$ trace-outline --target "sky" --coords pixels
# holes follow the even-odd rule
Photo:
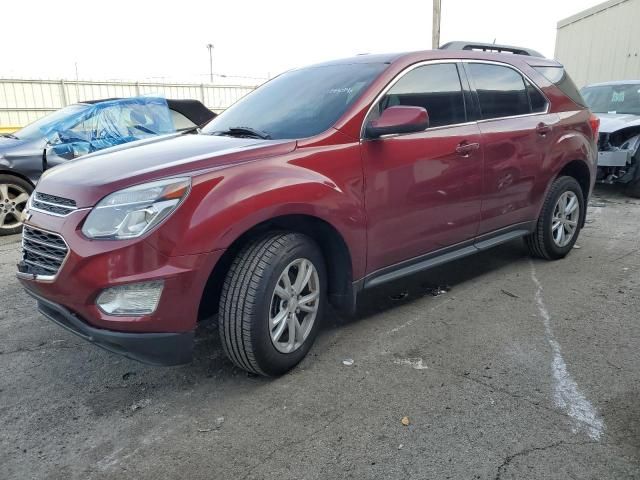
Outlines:
[[[399,0],[389,1],[367,0],[298,0],[181,1],[115,0],[100,2],[88,0],[7,0],[2,8],[2,31],[3,44],[0,48],[0,77],[29,78],[76,78],[85,79],[167,80],[205,82],[209,79],[209,54],[206,44],[213,44],[214,83],[256,83],[292,68],[362,53],[380,53],[431,49],[432,0]],[[455,39],[518,45],[535,49],[553,58],[557,21],[602,2],[598,0],[442,0],[441,44]]]

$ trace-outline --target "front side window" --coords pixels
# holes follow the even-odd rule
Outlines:
[[[520,115],[531,113],[528,96],[523,77],[516,71],[508,67],[498,65],[475,63],[470,63],[469,68],[478,96],[482,118],[487,119]]]
[[[464,97],[456,64],[452,63],[426,65],[413,69],[399,79],[379,102],[370,115],[369,120],[377,118],[386,108],[399,105],[404,106],[416,106],[425,108],[429,114],[430,127],[436,127],[464,123],[466,118]]]

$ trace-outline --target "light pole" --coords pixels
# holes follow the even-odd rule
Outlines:
[[[210,43],[206,45],[206,46],[209,51],[210,69],[210,83],[213,83],[213,69],[212,52],[214,45]]]

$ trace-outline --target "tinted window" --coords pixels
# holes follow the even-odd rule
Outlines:
[[[570,77],[566,72],[564,68],[560,66],[544,66],[540,67],[532,67],[552,83],[556,85],[561,91],[577,104],[581,106],[586,106],[586,104],[580,93]]]
[[[542,95],[538,89],[525,79],[526,84],[532,111],[534,113],[541,113],[545,111],[547,106],[547,102],[546,98]]]
[[[582,94],[588,105],[591,110],[596,113],[612,113],[640,115],[640,84],[621,84],[586,87],[582,90]]]
[[[318,134],[328,129],[339,119],[367,87],[389,65],[382,63],[355,63],[353,64],[338,64],[305,68],[288,72],[276,77],[242,99],[215,118],[203,129],[203,133],[222,132],[234,127],[248,127],[265,132],[273,139],[302,138]]]
[[[429,114],[430,126],[434,127],[462,123],[466,121],[464,98],[456,65],[452,63],[446,64],[436,64],[419,67],[412,70],[400,78],[381,100],[374,115],[378,115],[385,109],[391,106],[401,105],[406,106],[417,106],[425,108]]]
[[[478,96],[481,110],[482,118],[486,119],[526,114],[531,112],[527,90],[522,76],[513,69],[497,65],[470,63],[469,67]]]

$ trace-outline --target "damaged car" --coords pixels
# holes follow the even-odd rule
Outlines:
[[[600,125],[598,143],[598,165],[597,178],[599,182],[612,184],[616,183],[623,184],[628,195],[640,199],[640,81],[621,81],[602,83],[590,85],[581,90],[582,96],[589,107],[600,119]]]
[[[45,170],[87,154],[138,140],[194,129],[214,118],[216,114],[196,100],[170,100],[154,97],[133,97],[88,101],[67,106],[36,121],[14,133],[0,134],[0,236],[18,233],[21,227],[27,201],[36,183]]]

